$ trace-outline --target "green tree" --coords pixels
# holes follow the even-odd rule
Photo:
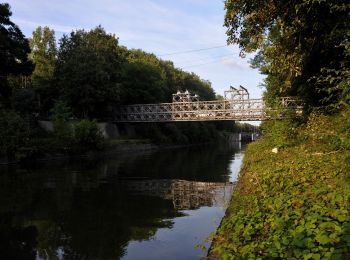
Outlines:
[[[67,122],[72,116],[71,109],[70,106],[69,108],[66,102],[60,100],[55,103],[54,107],[50,110],[51,114],[51,120],[54,121],[63,121]]]
[[[215,98],[215,94],[211,86],[211,82],[206,80],[201,79],[199,76],[193,73],[184,72],[182,71],[180,75],[180,78],[182,82],[182,88],[180,89],[184,90],[186,89],[194,93],[199,95],[201,100],[214,100]]]
[[[55,32],[48,27],[43,27],[39,26],[32,34],[32,38],[29,39],[30,49],[31,47],[31,52],[29,56],[32,61],[36,65],[32,75],[33,80],[38,80],[39,82],[44,81],[48,81],[52,78],[54,70],[57,52],[57,49],[55,39]]]
[[[92,120],[92,121],[84,119],[74,125],[74,139],[78,147],[85,149],[87,148],[91,148],[95,149],[97,148],[101,148],[101,147],[103,140],[103,136],[95,120]]]
[[[179,90],[183,91],[188,90],[193,93],[199,95],[202,100],[211,100],[215,99],[215,94],[210,82],[202,79],[196,74],[186,72],[174,67],[174,64],[170,61],[161,60],[154,55],[138,49],[134,49],[127,51],[127,63],[124,65],[125,69],[123,80],[122,93],[121,98],[122,102],[127,104],[134,103],[172,102],[172,94],[176,93]]]
[[[30,132],[29,127],[27,123],[20,115],[13,111],[8,111],[2,110],[0,113],[0,154],[7,156],[8,160],[13,160],[18,159],[18,153],[20,149],[24,147],[28,141]]]
[[[65,35],[60,41],[60,47],[58,52],[57,63],[55,68],[54,77],[56,85],[61,97],[65,100],[72,109],[75,116],[82,118],[93,118],[106,117],[112,110],[114,105],[119,102],[121,74],[121,65],[123,61],[122,53],[115,35],[106,33],[102,27],[97,27],[90,31],[79,30],[71,33],[69,36]]]
[[[350,68],[349,47],[350,4],[345,0],[331,0],[327,1],[311,0],[265,0],[261,1],[225,0],[225,6],[226,10],[225,25],[227,27],[228,43],[235,43],[239,44],[243,52],[259,51],[253,62],[254,66],[260,68],[261,72],[267,75],[265,83],[268,98],[285,95],[297,95],[303,99],[307,105],[315,106],[338,103],[349,90],[349,84],[344,84],[344,80],[349,81],[349,76],[343,75]]]
[[[164,72],[159,65],[159,60],[154,56],[156,55],[146,53],[141,50],[130,50],[127,55],[127,62],[124,66],[125,70],[124,73],[121,99],[123,103],[129,104],[142,103],[153,103],[168,100],[165,96],[166,86],[165,78],[166,76]]]
[[[3,106],[10,106],[10,98],[12,93],[12,89],[9,85],[8,78],[10,76],[16,76],[21,75],[26,76],[30,75],[33,69],[33,65],[28,59],[28,54],[30,51],[28,40],[24,36],[18,26],[10,20],[10,16],[12,15],[9,4],[4,3],[0,5],[0,74],[0,108],[1,106],[1,102]]]
[[[55,32],[48,27],[43,27],[39,26],[32,34],[32,38],[29,39],[30,49],[31,47],[30,60],[35,64],[35,68],[32,74],[32,83],[38,94],[39,100],[39,106],[48,107],[53,95],[52,90],[50,87],[52,82],[56,59],[57,54],[57,50],[55,38]]]

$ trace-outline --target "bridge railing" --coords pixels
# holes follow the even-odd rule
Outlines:
[[[259,121],[269,119],[269,114],[273,109],[266,107],[264,101],[261,99],[245,99],[240,100],[224,100],[206,101],[180,102],[153,104],[140,104],[124,106],[119,107],[115,120],[121,122],[155,122],[178,121],[201,121],[224,120],[247,121]],[[290,97],[280,98],[280,103],[283,108],[294,111],[299,114],[302,110],[302,107],[299,101]]]

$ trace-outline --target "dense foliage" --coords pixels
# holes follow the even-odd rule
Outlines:
[[[264,139],[249,145],[245,155],[243,166],[238,183],[234,192],[228,214],[224,220],[217,234],[213,254],[218,254],[221,259],[270,259],[274,258],[293,259],[348,259],[350,250],[350,219],[349,215],[350,187],[349,177],[350,167],[349,161],[350,157],[350,110],[331,117],[316,113],[311,114],[307,123],[295,127],[293,123],[284,124],[282,132],[280,122],[269,122],[271,131]],[[277,154],[271,152],[276,143],[275,137],[279,137],[277,143],[281,146]]]
[[[68,36],[64,35],[60,42],[54,76],[53,86],[57,88],[58,98],[65,100],[72,109],[77,118],[91,118],[102,117],[104,113],[111,110],[112,103],[117,101],[119,96],[119,87],[121,71],[121,65],[122,59],[117,39],[114,35],[107,34],[100,26],[88,32],[81,30],[73,32]]]
[[[33,69],[32,63],[28,59],[28,54],[30,51],[28,40],[24,36],[18,26],[13,23],[10,19],[11,13],[9,4],[0,4],[0,73],[0,107],[10,107],[10,100],[12,93],[12,89],[9,85],[9,78],[13,75],[30,75]]]
[[[226,12],[225,23],[227,27],[228,42],[239,44],[243,53],[257,51],[251,64],[265,74],[265,99],[272,104],[277,97],[294,95],[303,100],[307,111],[304,118],[266,121],[261,127],[265,138],[248,146],[239,178],[227,215],[218,231],[212,253],[224,259],[349,259],[350,245],[350,184],[349,180],[350,164],[350,112],[349,108],[350,88],[350,42],[350,6],[348,1],[299,0],[295,1],[285,0],[279,1],[271,0],[261,1],[225,0]]]
[[[79,118],[102,119],[110,117],[115,107],[120,104],[150,103],[157,102],[171,102],[172,94],[179,90],[187,89],[199,95],[204,99],[214,99],[215,95],[210,83],[201,79],[193,73],[188,73],[174,67],[172,62],[159,59],[155,55],[136,49],[129,50],[118,44],[118,38],[114,35],[108,33],[100,26],[90,31],[78,30],[62,37],[57,48],[55,41],[54,32],[47,27],[38,27],[33,33],[30,43],[32,50],[30,57],[36,66],[32,76],[32,85],[38,97],[37,102],[40,106],[39,112],[46,117],[56,102],[64,101],[72,110],[74,117]]]
[[[267,99],[273,99],[277,96],[296,95],[303,99],[308,107],[332,105],[349,101],[350,81],[349,75],[350,63],[350,45],[349,41],[350,33],[350,3],[345,0],[331,0],[327,1],[317,0],[300,0],[296,1],[286,0],[265,0],[261,1],[225,0],[226,11],[225,24],[228,29],[228,43],[238,43],[244,52],[258,51],[252,63],[255,67],[259,68],[262,73],[267,75],[265,83]]]
[[[0,157],[2,152],[4,154],[11,160],[16,159],[17,152],[27,144],[29,136],[29,126],[26,121],[26,120],[22,118],[19,114],[13,111],[0,111]]]
[[[210,82],[200,79],[196,74],[183,71],[174,67],[173,63],[170,61],[165,61],[158,58],[153,54],[150,54],[138,49],[127,50],[126,55],[127,59],[121,93],[121,101],[125,104],[161,102],[172,102],[172,94],[176,93],[179,90],[188,90],[200,96],[202,100],[212,100],[216,98]]]
[[[39,26],[33,33],[29,41],[31,52],[29,56],[30,60],[35,64],[35,68],[31,76],[32,90],[35,92],[38,105],[39,112],[45,111],[50,105],[50,101],[53,95],[52,90],[50,87],[53,77],[55,66],[57,54],[57,49],[54,31],[49,29],[48,27],[41,27]]]

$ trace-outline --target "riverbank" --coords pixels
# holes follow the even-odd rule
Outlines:
[[[269,122],[271,132],[263,139],[248,145],[240,175],[227,212],[215,237],[210,256],[214,259],[253,259],[276,258],[311,259],[350,259],[350,218],[349,214],[350,188],[350,114],[348,110],[335,116],[327,116],[315,114],[311,115],[307,123],[296,126],[292,123],[274,122]]]

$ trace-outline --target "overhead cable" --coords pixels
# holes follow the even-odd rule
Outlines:
[[[169,56],[173,55],[189,53],[193,52],[197,52],[209,50],[214,49],[220,48],[227,47],[227,45],[221,45],[219,46],[215,46],[206,48],[198,49],[189,50],[185,51],[181,51],[177,52],[169,53],[159,55],[157,55],[161,57],[165,56]]]
[[[187,66],[181,67],[184,68],[188,68],[200,66],[206,65],[219,62],[228,60],[230,59],[220,59],[218,60],[217,60],[205,63],[198,64]]]
[[[198,59],[193,59],[189,60],[191,59],[177,61],[173,60],[174,63],[179,63],[192,62],[203,61],[215,59],[219,58],[228,57],[234,57],[232,56],[238,53],[232,53],[230,54],[221,55],[217,56],[209,57]]]

